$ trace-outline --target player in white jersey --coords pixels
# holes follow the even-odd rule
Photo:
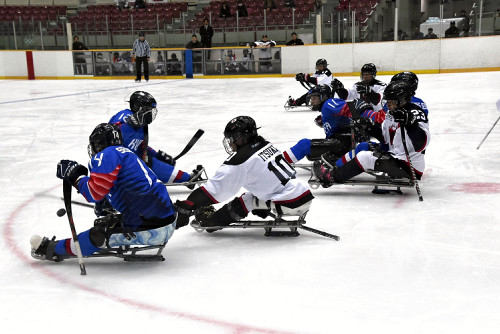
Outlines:
[[[424,154],[430,140],[430,134],[427,116],[419,106],[411,103],[412,91],[406,82],[390,82],[385,90],[384,98],[387,102],[388,112],[380,127],[372,127],[368,131],[379,140],[381,150],[373,151],[368,150],[359,152],[354,158],[340,167],[334,166],[336,162],[318,161],[314,163],[314,173],[325,188],[335,183],[341,183],[367,170],[386,172],[391,177],[411,178],[410,164],[406,155],[403,139],[405,140],[411,162],[417,179],[420,180],[425,168],[425,158]]]
[[[251,212],[264,219],[271,210],[279,214],[292,215],[301,215],[309,210],[313,197],[308,185],[296,180],[296,171],[284,158],[281,151],[272,144],[257,134],[257,128],[254,120],[248,116],[240,116],[231,120],[225,128],[223,141],[226,151],[231,154],[213,176],[204,185],[192,192],[186,200],[176,202],[176,207],[181,216],[178,225],[186,225],[190,216],[204,207],[226,201],[236,194],[243,187],[248,191],[226,204],[211,216],[204,219],[198,219],[202,227],[217,226],[225,226],[244,218]]]
[[[375,111],[378,111],[382,109],[381,101],[386,84],[376,79],[377,70],[375,65],[373,63],[363,64],[361,70],[360,81],[354,84],[352,88],[348,89],[343,88],[337,90],[338,96],[342,99],[349,101],[359,98],[372,105]]]
[[[313,86],[322,85],[327,85],[329,86],[334,78],[331,72],[327,67],[328,66],[327,61],[323,58],[316,60],[316,71],[313,75],[301,73],[296,74],[296,80],[300,82],[303,86],[307,85],[308,86],[315,85]],[[297,99],[292,99],[290,96],[288,100],[288,106],[292,107],[304,105],[309,105],[307,98],[309,91]]]

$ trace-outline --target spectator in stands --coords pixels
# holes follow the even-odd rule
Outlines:
[[[246,6],[243,2],[243,0],[238,0],[237,9],[238,17],[247,17],[248,15],[247,7]]]
[[[297,38],[297,35],[294,31],[293,33],[292,31],[291,36],[292,39],[286,43],[287,46],[304,45],[303,41],[302,40]]]
[[[470,19],[467,15],[466,11],[465,10],[461,10],[460,13],[460,17],[462,17],[464,18],[462,28],[463,26],[463,37],[467,37],[469,36],[470,24]]]
[[[395,29],[391,28],[387,31],[384,31],[382,35],[382,41],[393,41],[394,39],[394,30]]]
[[[398,32],[398,40],[408,40],[410,39],[407,33],[405,32],[401,29],[399,29]]]
[[[146,8],[146,4],[145,0],[135,0],[134,7],[134,8],[139,9],[141,9]]]
[[[135,82],[141,82],[141,64],[144,68],[144,77],[147,82],[149,81],[149,64],[151,53],[151,49],[148,42],[145,40],[145,36],[144,32],[139,32],[139,38],[134,41],[133,46],[133,52],[135,56],[136,62],[136,78]]]
[[[221,8],[220,6],[220,10],[219,17],[224,18],[231,17],[231,14],[230,7],[227,1],[225,1],[224,3],[223,1]]]
[[[294,0],[285,0],[284,6],[287,7],[291,8],[295,8],[295,4]]]
[[[201,72],[202,51],[193,51],[193,68],[194,72],[198,73]],[[192,36],[192,40],[186,44],[185,48],[187,49],[191,49],[202,48],[202,44],[197,40],[197,36],[198,35],[194,34]]]
[[[118,9],[122,10],[123,9],[128,8],[128,0],[116,0],[117,5]]]
[[[209,25],[209,21],[206,17],[203,22],[203,24],[199,29],[199,33],[201,37],[201,44],[203,48],[211,48],[212,38],[214,34],[213,28]],[[207,59],[210,59],[210,51],[207,51]]]
[[[252,47],[256,48],[260,48],[259,53],[259,63],[261,72],[265,72],[272,71],[272,52],[271,48],[277,44],[273,41],[268,39],[267,35],[263,35],[261,40],[253,43]]]
[[[433,33],[433,28],[428,28],[428,32],[424,37],[424,39],[436,39],[438,38],[436,34]]]
[[[424,35],[421,31],[420,33],[419,27],[416,27],[412,35],[412,39],[415,40],[423,39],[424,37]]]
[[[265,8],[267,13],[270,13],[271,10],[277,8],[275,1],[276,0],[264,0],[264,8]]]
[[[171,58],[167,60],[167,75],[182,75],[182,69],[181,71],[182,66],[175,53],[171,53]]]
[[[76,65],[75,67],[77,75],[78,74],[87,74],[87,67],[86,63],[85,54],[82,52],[74,52],[74,60],[75,64],[86,64],[84,65]],[[79,37],[74,35],[73,50],[88,50],[88,48],[83,43],[79,41]]]
[[[445,31],[445,38],[450,38],[459,37],[460,32],[456,25],[455,21],[451,21],[450,23],[450,27]]]

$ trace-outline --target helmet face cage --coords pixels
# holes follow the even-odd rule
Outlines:
[[[395,82],[391,82],[386,88],[384,92],[384,100],[389,101],[395,101],[398,107],[402,106],[405,102],[410,102],[411,98],[411,94],[410,89],[407,83],[403,81],[399,81]]]
[[[418,87],[418,82],[419,82],[418,78],[416,74],[412,72],[400,72],[392,77],[391,82],[397,82],[399,81],[406,82],[412,92],[412,95],[415,95],[415,93]]]
[[[88,153],[90,157],[91,157],[100,152],[106,148],[110,146],[117,146],[123,144],[123,140],[121,130],[115,124],[102,123],[97,126],[92,133],[89,138]]]
[[[331,95],[331,88],[327,85],[319,85],[314,87],[313,87],[307,97],[308,99],[309,104],[310,102],[310,98],[313,96],[318,96],[320,100],[321,103],[327,100]],[[310,109],[316,111],[320,110],[321,108],[321,104],[318,105],[314,105],[310,104]]]
[[[363,74],[369,74],[373,75],[373,79],[374,77],[375,79],[377,72],[376,66],[372,63],[367,63],[369,64],[364,64],[361,69],[361,71],[360,78],[363,79]]]
[[[251,117],[247,116],[240,116],[232,119],[226,126],[224,133],[223,144],[225,149],[228,154],[233,154],[234,151],[230,144],[237,145],[237,141],[241,139],[247,140],[257,135],[257,128],[255,122]]]
[[[328,65],[326,59],[322,58],[320,59],[318,59],[316,63],[316,70],[318,70],[318,66],[323,66],[323,69],[326,69]]]

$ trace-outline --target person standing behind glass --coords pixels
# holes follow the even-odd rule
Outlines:
[[[433,28],[428,28],[428,32],[424,37],[424,39],[436,39],[438,38],[436,34],[433,33]]]
[[[287,46],[304,45],[304,42],[300,39],[297,38],[297,34],[294,32],[292,32],[291,35],[292,39],[286,43]]]
[[[209,21],[206,17],[203,22],[203,24],[199,29],[199,33],[201,37],[201,44],[203,48],[211,48],[212,38],[214,34],[213,28],[209,25]],[[207,51],[207,59],[210,59],[210,51]]]
[[[135,82],[141,82],[141,65],[144,65],[144,77],[147,83],[149,80],[149,70],[148,63],[150,59],[151,54],[151,50],[149,45],[147,41],[145,40],[145,36],[144,32],[139,32],[139,38],[134,41],[133,46],[133,52],[135,56],[136,62],[136,78]]]
[[[86,61],[84,57],[84,53],[82,52],[75,52],[74,55],[74,62],[77,64],[86,64],[84,65],[76,65],[76,70],[77,74],[87,74],[87,70]],[[83,43],[79,41],[79,37],[74,35],[73,50],[89,50]]]
[[[238,17],[247,17],[248,15],[248,13],[247,8],[245,4],[243,4],[243,0],[238,0],[237,9]]]

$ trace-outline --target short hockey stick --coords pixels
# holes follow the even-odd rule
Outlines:
[[[71,199],[72,186],[69,182],[63,181],[63,193],[65,206],[68,219],[73,238],[81,272],[81,275],[86,275],[86,271],[85,264],[83,260],[83,257],[78,239],[78,236],[76,232],[72,214]]]
[[[359,113],[355,106],[353,101],[348,101],[346,103],[351,113],[351,119],[352,121],[356,120],[360,118],[360,114]],[[356,141],[355,135],[354,124],[351,124],[351,138],[352,150],[351,159],[354,159],[355,155]]]
[[[409,152],[407,148],[406,141],[405,129],[404,126],[400,126],[402,143],[405,151],[406,157],[408,161],[411,173],[412,181],[414,182],[418,197],[419,197],[419,201],[423,201],[423,199],[418,182],[416,178],[415,172],[410,157]]]
[[[500,115],[487,133],[483,139],[477,147],[478,150],[480,147],[489,135],[490,133],[496,125],[500,119]],[[500,112],[500,99],[496,102],[497,110],[498,111]]]
[[[186,154],[194,145],[200,138],[204,133],[204,130],[200,129],[199,129],[187,144],[183,150],[173,159],[176,160],[180,158]]]
[[[301,85],[307,90],[309,91],[312,87],[311,84],[307,83],[309,82],[300,81]]]

